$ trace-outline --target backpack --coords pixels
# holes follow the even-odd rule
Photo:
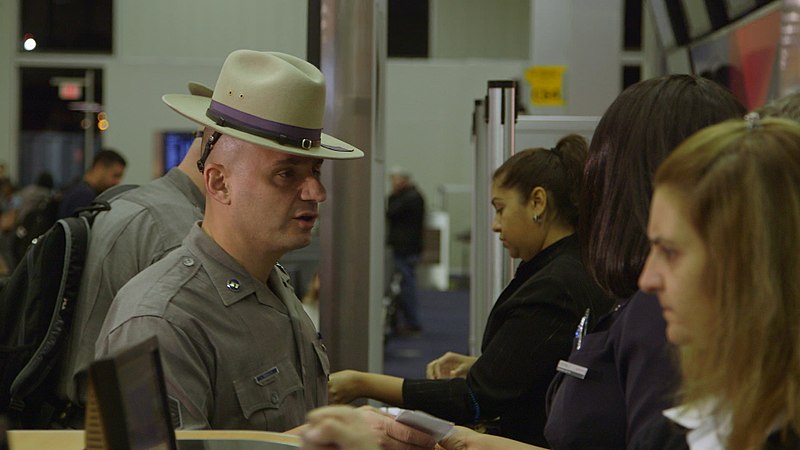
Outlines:
[[[106,190],[89,206],[78,211],[75,216],[60,219],[42,235],[34,239],[11,275],[0,282],[0,414],[7,414],[15,428],[48,428],[66,408],[66,402],[56,394],[58,377],[71,325],[87,252],[91,226],[97,214],[110,209],[109,200],[136,185],[123,185]]]
[[[52,194],[47,197],[39,201],[37,205],[20,219],[15,228],[12,251],[14,256],[14,261],[21,261],[27,249],[33,240],[44,233],[54,225],[58,217],[58,209],[60,201],[60,194]]]

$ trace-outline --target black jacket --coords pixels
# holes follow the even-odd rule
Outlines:
[[[570,352],[576,328],[586,309],[591,307],[592,317],[603,316],[613,304],[593,282],[582,264],[577,238],[573,235],[556,242],[519,266],[514,278],[501,294],[489,316],[482,345],[482,354],[471,368],[466,379],[438,380],[405,380],[403,387],[404,407],[421,410],[461,424],[474,422],[476,414],[483,420],[499,417],[498,435],[541,446],[546,445],[543,434],[545,419],[545,395],[560,359],[566,359]]]
[[[420,254],[422,250],[422,244],[424,209],[424,199],[414,186],[410,186],[389,196],[386,216],[388,220],[388,231],[387,236],[388,244],[393,250],[396,255],[402,256]]]

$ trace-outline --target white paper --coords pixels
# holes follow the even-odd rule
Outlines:
[[[450,436],[455,430],[453,423],[436,417],[421,411],[409,410],[401,410],[396,417],[397,421],[411,427],[429,434],[438,442]]]

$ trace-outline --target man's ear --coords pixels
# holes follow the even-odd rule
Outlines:
[[[226,168],[225,166],[217,163],[206,163],[203,174],[207,195],[214,200],[222,204],[228,205],[231,203],[230,196],[230,192]]]

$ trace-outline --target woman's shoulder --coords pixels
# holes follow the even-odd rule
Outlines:
[[[638,291],[631,297],[620,305],[614,312],[613,322],[610,328],[618,333],[632,335],[632,337],[649,336],[654,336],[657,341],[666,341],[666,323],[663,317],[662,310],[657,298],[653,295]]]

